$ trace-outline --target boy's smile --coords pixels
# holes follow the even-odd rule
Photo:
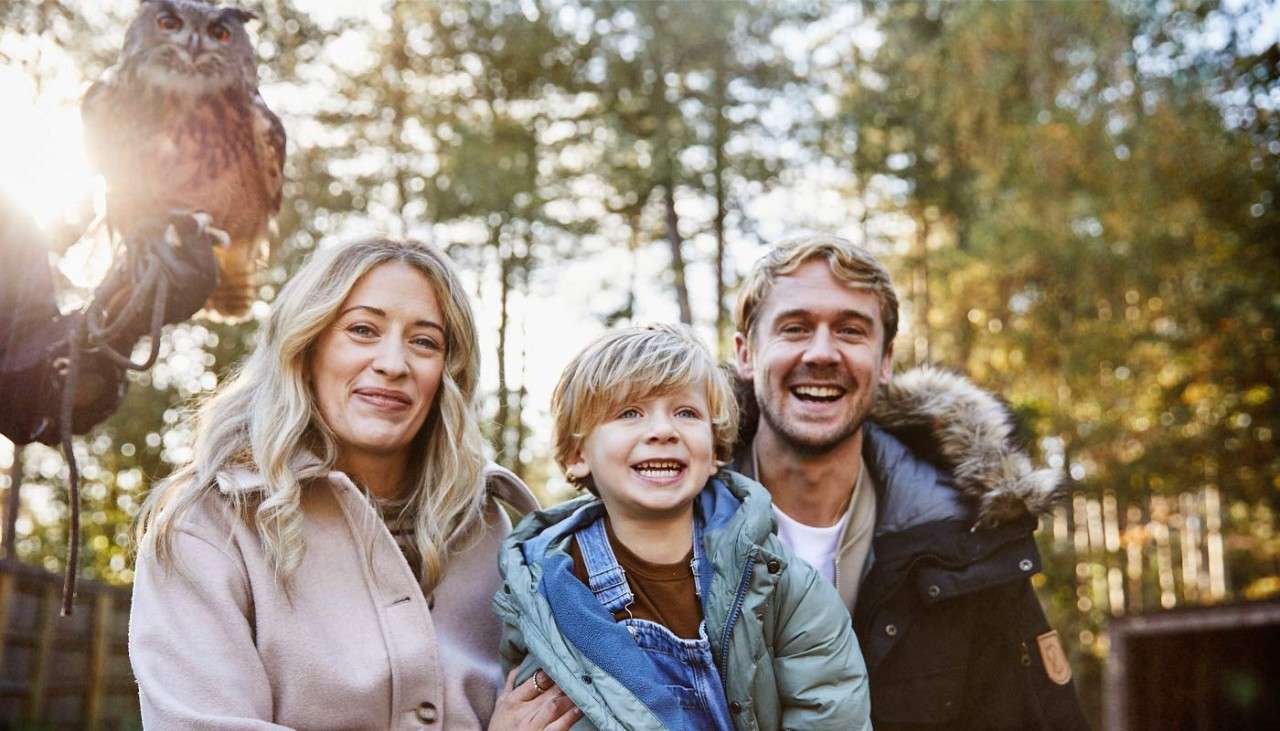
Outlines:
[[[685,386],[668,393],[618,405],[604,421],[592,429],[584,441],[576,460],[568,466],[571,473],[579,477],[590,475],[612,519],[639,519],[676,516],[691,508],[693,500],[716,470],[713,434],[705,388]]]

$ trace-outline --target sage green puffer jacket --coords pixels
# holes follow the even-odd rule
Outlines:
[[[704,526],[704,550],[715,571],[704,607],[706,629],[726,691],[726,697],[736,729],[870,729],[866,668],[846,610],[836,592],[808,564],[789,555],[775,535],[769,494],[761,485],[735,473],[723,471],[710,481],[696,500]],[[604,508],[597,498],[585,497],[528,515],[505,541],[499,560],[504,583],[493,604],[505,627],[500,648],[506,669],[522,664],[516,682],[522,682],[541,666],[585,715],[574,729],[660,729],[675,726],[664,700],[645,695],[637,668],[611,673],[604,668],[617,659],[608,649],[609,638],[583,629],[582,612],[604,614],[603,606],[562,608],[571,576],[568,543],[574,531],[596,519]]]

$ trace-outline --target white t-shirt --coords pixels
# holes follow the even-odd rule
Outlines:
[[[836,524],[829,527],[814,527],[798,522],[787,515],[775,505],[772,505],[778,528],[778,537],[791,552],[811,565],[829,583],[835,585],[835,562],[842,530],[848,518],[847,511]]]

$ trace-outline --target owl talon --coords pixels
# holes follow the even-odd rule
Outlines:
[[[176,228],[173,224],[169,224],[165,228],[163,235],[164,242],[171,247],[178,248],[182,246],[182,242]]]
[[[231,244],[231,239],[229,235],[226,231],[210,226],[205,226],[203,231],[217,241],[217,245],[228,248]]]
[[[195,211],[188,214],[194,219],[201,230],[210,228],[210,224],[212,223],[212,216],[204,211]]]

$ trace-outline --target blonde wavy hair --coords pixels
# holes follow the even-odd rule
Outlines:
[[[738,407],[727,375],[716,363],[709,350],[688,326],[656,324],[609,331],[595,339],[566,366],[553,393],[554,456],[561,469],[566,472],[592,430],[607,419],[612,411],[624,404],[668,393],[687,386],[705,389],[713,436],[715,458],[724,463],[730,459],[738,428]],[[569,475],[569,481],[598,495],[591,477],[579,478]]]
[[[227,494],[240,514],[256,528],[279,580],[286,584],[305,554],[300,501],[305,481],[326,476],[337,460],[337,440],[322,419],[306,376],[315,341],[339,317],[339,308],[360,279],[375,266],[398,261],[419,270],[433,285],[445,320],[445,370],[429,414],[414,442],[409,472],[408,509],[415,519],[415,542],[422,561],[423,587],[428,594],[440,579],[449,555],[482,515],[485,501],[483,441],[474,410],[480,363],[472,306],[448,256],[432,246],[412,241],[372,239],[315,252],[281,290],[255,348],[228,382],[198,408],[194,417],[195,432],[193,458],[147,496],[138,519],[137,546],[151,539],[160,562],[172,559],[172,533],[186,511],[216,487],[217,472],[238,467],[258,472],[266,484],[261,491]]]

